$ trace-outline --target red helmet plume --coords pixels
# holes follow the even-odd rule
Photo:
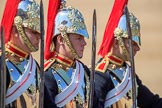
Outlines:
[[[118,24],[119,20],[122,15],[124,10],[124,6],[127,4],[128,0],[115,0],[112,11],[111,12],[110,16],[107,23],[104,34],[102,42],[100,46],[100,48],[98,52],[99,55],[104,56],[109,52],[111,48],[114,35],[114,31]]]
[[[48,9],[47,24],[46,40],[45,53],[45,59],[47,60],[52,57],[53,54],[54,53],[50,51],[50,49],[52,38],[54,27],[55,26],[54,21],[57,13],[60,6],[61,2],[60,0],[49,0]]]

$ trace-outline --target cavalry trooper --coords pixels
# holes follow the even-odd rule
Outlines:
[[[83,17],[80,11],[70,6],[66,6],[66,5],[65,1],[62,1],[60,6],[60,0],[56,0],[55,2],[51,0],[49,0],[48,15],[47,35],[46,38],[45,59],[47,59],[44,66],[45,68],[45,79],[44,102],[44,108],[87,108],[89,96],[89,75],[90,73],[88,68],[87,68],[81,61],[77,60],[83,57],[84,46],[85,48],[86,44],[85,38],[89,37],[87,32],[86,25],[85,25]],[[57,17],[52,17],[55,16]]]
[[[35,52],[38,51],[39,47],[40,33],[39,29],[40,27],[40,8],[36,1],[32,0],[7,0],[4,12],[1,23],[4,29],[5,33],[5,50],[6,72],[6,89],[5,104],[6,108],[34,108],[38,107],[39,83],[39,67],[35,59],[32,57],[31,52]]]
[[[130,47],[127,28],[126,23],[127,22],[125,13],[123,13],[123,10],[124,6],[121,0],[116,0],[111,14],[109,20],[106,30],[104,36],[103,41],[99,50],[99,53],[102,57],[98,62],[96,66],[95,79],[95,91],[97,92],[96,96],[98,101],[96,106],[98,107],[96,108],[132,108],[133,104],[132,99],[132,90],[130,62],[130,53],[131,53],[129,49]],[[137,75],[135,76],[136,80],[136,89],[137,89],[135,94],[137,95],[136,102],[137,106],[141,108],[161,108],[162,104],[162,100],[158,95],[154,95],[146,86],[142,84],[142,82]],[[129,14],[131,33],[132,31],[132,44],[133,56],[135,56],[136,52],[140,50],[140,24],[138,19],[131,13]],[[120,4],[120,6],[117,5]]]

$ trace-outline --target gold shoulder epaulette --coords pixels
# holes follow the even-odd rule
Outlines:
[[[102,59],[97,65],[95,69],[97,71],[99,71],[105,73],[109,64],[109,59],[106,57]]]
[[[52,58],[48,60],[44,63],[44,71],[45,71],[55,62],[55,58]]]

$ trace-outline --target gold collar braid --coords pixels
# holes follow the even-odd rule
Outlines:
[[[13,56],[16,56],[14,55],[18,56],[18,57],[23,59],[28,57],[29,54],[16,46],[10,42],[9,42],[5,44],[5,50]]]

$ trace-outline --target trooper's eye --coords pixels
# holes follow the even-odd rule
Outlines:
[[[80,40],[82,38],[79,37],[76,39]]]
[[[137,45],[137,43],[133,41],[132,40],[132,44],[133,46]]]
[[[83,39],[80,37],[76,38],[80,41]]]

